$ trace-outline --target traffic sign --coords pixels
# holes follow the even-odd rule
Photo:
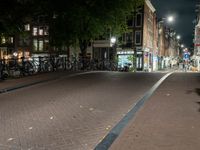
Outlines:
[[[187,52],[188,53],[184,53],[184,59],[187,59],[188,60],[190,56],[191,55]]]

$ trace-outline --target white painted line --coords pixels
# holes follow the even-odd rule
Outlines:
[[[146,92],[144,96],[139,100],[138,101],[137,103],[133,105],[133,107],[120,121],[106,136],[95,148],[94,150],[108,150],[109,148],[112,144],[115,141],[122,131],[127,125],[130,121],[131,120],[136,116],[136,114],[145,103],[153,94],[160,85],[174,72],[172,72],[165,75],[155,84],[154,85],[150,90]]]

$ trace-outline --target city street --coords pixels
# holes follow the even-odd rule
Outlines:
[[[200,114],[200,73],[175,73],[170,76],[159,88],[144,106],[138,113],[135,119],[130,122],[128,126],[119,137],[111,147],[110,150],[128,150],[132,149],[137,150],[200,150],[200,129],[199,131],[200,122],[199,118]]]
[[[0,107],[0,150],[200,150],[200,28],[200,0],[194,0],[169,0],[165,1],[153,0],[111,0],[107,1],[93,0],[82,1],[78,0],[67,1],[63,0],[58,1],[2,0],[0,4]]]
[[[94,149],[104,138],[111,130],[134,106],[157,81],[163,77],[166,73],[130,73],[108,72],[85,72],[66,75],[59,74],[60,78],[30,86],[0,94],[0,150],[87,150]],[[199,142],[200,132],[197,130],[200,125],[199,116],[199,111],[200,107],[199,102],[199,92],[200,75],[197,73],[172,73],[164,82],[153,95],[136,114],[136,118],[132,119],[111,147],[114,150],[123,150],[136,149],[140,150],[185,149],[189,149],[196,150],[200,148]]]
[[[0,150],[72,150],[84,150],[94,149],[95,147],[104,137],[134,105],[165,73],[130,73],[108,72],[92,72],[90,73],[85,73],[72,76],[67,76],[60,75],[61,77],[56,80],[54,80],[42,83],[1,94],[0,95]]]

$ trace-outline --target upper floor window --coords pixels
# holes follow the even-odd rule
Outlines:
[[[141,31],[135,31],[135,43],[136,45],[140,45],[141,43]]]
[[[127,17],[126,21],[127,19],[127,25],[130,27],[134,26],[133,25],[133,17]]]
[[[142,14],[140,13],[139,12],[136,16],[136,27],[141,27],[142,25]]]
[[[9,43],[13,44],[14,42],[14,38],[13,37],[9,37],[8,40]]]
[[[37,36],[38,34],[38,28],[37,27],[33,27],[33,36]]]
[[[45,26],[44,29],[44,35],[48,35],[49,33],[49,31],[48,26]]]
[[[4,37],[2,37],[1,42],[3,44],[7,43],[6,42],[6,38]]]
[[[133,33],[131,32],[127,33],[126,34],[126,42],[128,43],[132,43],[133,35]]]
[[[25,27],[25,31],[30,31],[30,24],[27,24],[23,27]]]
[[[44,30],[43,27],[39,27],[39,35],[43,35],[44,34]]]

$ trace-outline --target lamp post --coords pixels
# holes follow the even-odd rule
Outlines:
[[[174,22],[174,20],[175,20],[173,15],[169,15],[169,16],[162,18],[158,23],[158,44],[159,54],[159,58],[160,58],[158,63],[159,69],[160,69],[164,68],[165,64],[164,66],[163,62],[164,64],[163,59],[165,55],[164,53],[161,53],[161,47],[163,47],[161,44],[161,37],[165,37],[162,35],[165,34],[165,24],[170,24]]]
[[[111,61],[115,61],[116,47],[117,38],[114,36],[113,35],[110,39],[110,45],[111,49],[108,50],[108,60]],[[111,56],[110,58],[110,54],[112,54]],[[112,50],[112,52],[109,51]],[[114,56],[114,57],[113,58],[113,56]],[[110,63],[110,62],[109,61],[109,63]]]

